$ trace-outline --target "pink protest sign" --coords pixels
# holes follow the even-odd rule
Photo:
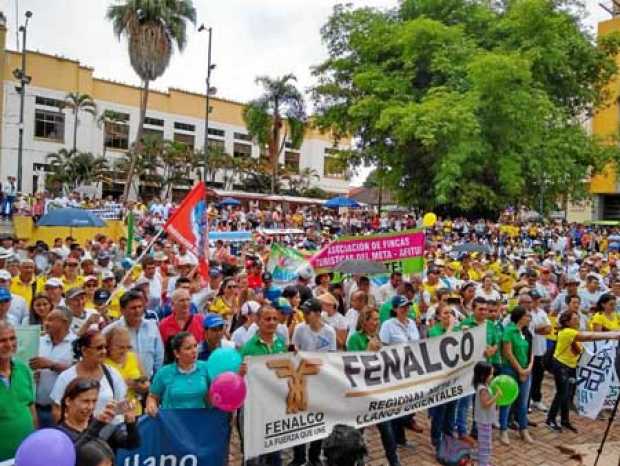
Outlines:
[[[418,270],[422,260],[425,238],[423,232],[413,231],[382,234],[369,236],[343,238],[329,244],[310,259],[311,265],[316,269],[332,269],[344,260],[352,259],[359,260],[367,260],[386,263],[400,263],[399,269],[406,273],[412,273]]]

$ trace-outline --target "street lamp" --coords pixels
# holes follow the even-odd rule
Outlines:
[[[199,27],[198,31],[201,32],[206,30],[208,33],[208,60],[206,82],[206,99],[204,145],[204,167],[203,178],[206,185],[207,179],[207,168],[209,149],[208,139],[209,135],[208,131],[209,129],[209,115],[211,111],[210,102],[210,96],[216,93],[218,90],[210,85],[211,79],[211,73],[214,68],[215,70],[216,65],[212,63],[212,27],[207,27],[203,24]]]
[[[23,154],[24,113],[26,87],[31,81],[31,77],[26,74],[26,52],[27,26],[32,15],[32,11],[26,11],[25,15],[26,19],[24,25],[19,27],[19,30],[22,34],[22,53],[21,68],[14,70],[13,75],[21,84],[15,88],[20,94],[20,110],[19,123],[18,156],[17,179],[17,187],[18,193],[22,191]]]

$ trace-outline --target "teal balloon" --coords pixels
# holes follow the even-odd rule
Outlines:
[[[496,406],[509,406],[517,399],[519,392],[518,384],[515,379],[508,375],[501,375],[494,378],[489,385],[490,390],[492,394],[496,394],[496,388],[499,388],[501,392],[501,397],[496,400]]]
[[[219,375],[226,372],[231,372],[238,373],[242,362],[241,356],[234,348],[219,348],[212,352],[207,361],[207,370],[210,380],[214,380]]]

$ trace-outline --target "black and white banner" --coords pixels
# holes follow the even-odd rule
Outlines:
[[[245,457],[249,458],[327,437],[336,424],[347,424],[357,428],[385,421],[454,400],[473,392],[472,380],[474,364],[482,360],[486,342],[485,326],[462,332],[452,333],[410,344],[385,347],[377,352],[345,352],[323,353],[304,352],[247,358],[248,367],[247,380],[249,390],[244,407],[244,437]]]
[[[613,341],[586,343],[577,368],[577,377],[576,402],[579,414],[595,420],[602,409],[612,409],[620,393],[620,383],[616,374],[615,368],[616,348],[617,342]]]

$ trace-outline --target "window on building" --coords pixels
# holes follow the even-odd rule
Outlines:
[[[208,134],[211,135],[215,136],[224,137],[225,135],[225,131],[220,129],[213,128],[209,128],[208,130]]]
[[[106,148],[123,150],[127,150],[129,146],[129,125],[122,123],[106,122],[104,128],[104,143]]]
[[[159,130],[148,128],[144,128],[143,133],[144,136],[150,135],[149,136],[157,137],[163,140],[164,139],[164,135],[163,130]]]
[[[51,169],[51,165],[50,164],[42,163],[33,163],[33,172],[44,172],[48,173],[52,171]]]
[[[186,123],[176,122],[174,124],[174,128],[180,130],[191,132],[195,132],[195,125],[190,124]]]
[[[225,150],[225,142],[222,140],[215,139],[209,138],[208,140],[209,150],[216,152],[224,152]]]
[[[252,153],[252,146],[247,144],[238,143],[234,143],[233,149],[233,153],[234,157],[238,158],[245,157],[251,157]]]
[[[285,153],[284,167],[285,165],[286,170],[294,174],[298,174],[300,170],[300,153],[287,151]]]
[[[252,137],[248,134],[236,132],[234,134],[234,139],[242,140],[247,141],[252,141]]]
[[[336,156],[324,155],[324,176],[331,178],[346,179],[346,164],[343,160]]]
[[[193,151],[194,150],[195,140],[195,136],[193,135],[184,134],[180,133],[174,133],[174,141],[176,142],[180,142],[186,145],[189,149]]]
[[[144,124],[149,125],[163,127],[164,125],[164,120],[150,117],[145,117]]]
[[[58,142],[64,142],[64,131],[65,115],[61,112],[55,112],[39,109],[35,109],[35,137],[40,138],[49,139]]]
[[[44,97],[40,96],[36,96],[35,101],[36,105],[45,106],[49,107],[60,108],[64,106],[64,101],[52,98]]]

